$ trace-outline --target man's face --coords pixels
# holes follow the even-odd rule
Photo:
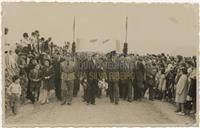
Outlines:
[[[40,65],[36,65],[35,69],[39,70],[40,69]]]
[[[14,82],[17,84],[21,83],[20,82],[20,79],[18,79]]]
[[[28,36],[24,36],[25,39],[28,39]]]
[[[49,61],[45,60],[44,64],[45,66],[49,66]]]
[[[38,62],[34,59],[33,61],[32,59],[32,64],[36,65],[37,63]]]

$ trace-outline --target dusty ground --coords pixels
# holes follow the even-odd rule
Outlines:
[[[5,118],[5,124],[11,124],[16,125],[21,124],[25,125],[29,124],[39,124],[47,126],[52,125],[62,126],[68,124],[66,125],[84,124],[84,125],[88,124],[92,125],[93,124],[103,125],[104,124],[110,125],[117,124],[132,124],[136,125],[149,124],[179,124],[190,125],[195,123],[195,120],[193,118],[186,116],[179,116],[174,113],[175,107],[171,104],[165,102],[157,101],[152,101],[144,100],[140,102],[139,101],[135,101],[131,103],[124,101],[120,101],[119,105],[115,105],[110,103],[108,98],[104,97],[96,100],[96,105],[87,105],[83,102],[79,95],[78,97],[73,99],[73,102],[71,106],[65,105],[66,106],[61,106],[59,101],[52,97],[49,104],[43,105],[38,104],[36,105],[28,104],[20,108],[20,113],[15,116],[11,115]]]

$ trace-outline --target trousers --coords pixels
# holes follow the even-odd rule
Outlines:
[[[19,100],[20,102],[19,97],[17,94],[12,93],[10,99],[10,105],[13,113],[17,114],[18,110]]]
[[[64,102],[71,103],[72,101],[73,95],[74,85],[74,81],[72,80],[68,80],[70,81],[62,81],[62,95]]]
[[[94,104],[95,102],[96,95],[97,83],[94,79],[93,81],[91,81],[89,82],[87,87],[86,90],[86,102],[89,103]]]
[[[119,86],[118,82],[109,82],[109,86],[108,84],[109,88],[109,92],[110,100],[112,102],[118,103],[119,101]]]

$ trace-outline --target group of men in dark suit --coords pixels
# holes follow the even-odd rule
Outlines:
[[[98,86],[98,82],[103,79],[108,83],[107,96],[109,96],[111,104],[112,103],[118,104],[120,98],[129,102],[131,102],[134,100],[141,100],[144,94],[145,82],[148,78],[149,88],[153,86],[152,82],[154,79],[153,75],[151,76],[151,69],[149,69],[150,72],[147,73],[143,63],[142,62],[141,58],[137,58],[133,55],[118,54],[114,51],[113,51],[106,55],[105,55],[103,59],[96,54],[89,55],[84,58],[79,57],[77,54],[73,55],[70,53],[64,57],[58,54],[56,58],[55,56],[53,61],[56,75],[55,82],[56,95],[59,100],[63,100],[63,104],[64,104],[69,100],[68,104],[71,105],[72,97],[76,97],[80,89],[80,85],[86,85],[84,88],[84,95],[83,97],[87,104],[91,104],[95,105],[95,98],[101,96],[101,90]],[[67,75],[69,76],[69,74],[72,76],[70,80],[68,80]]]

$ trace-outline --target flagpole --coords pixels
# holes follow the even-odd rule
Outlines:
[[[75,18],[74,16],[73,27],[73,42],[75,42]]]
[[[126,15],[126,30],[125,41],[127,44],[127,36],[128,32],[127,34],[128,24],[128,17]]]

